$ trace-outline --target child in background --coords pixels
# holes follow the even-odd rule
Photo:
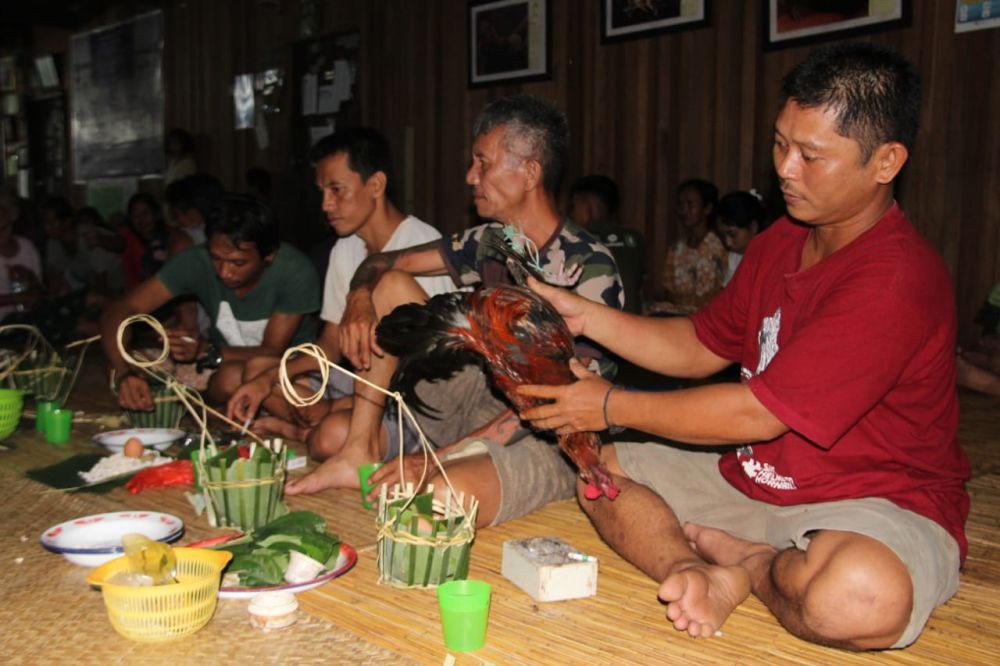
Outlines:
[[[736,191],[726,195],[718,202],[716,221],[719,232],[728,251],[728,262],[723,284],[728,284],[735,272],[751,239],[765,227],[765,210],[758,194],[752,189],[750,192]]]
[[[577,224],[593,234],[612,252],[622,281],[625,294],[625,310],[638,314],[641,309],[641,287],[644,275],[644,244],[642,235],[639,231],[619,225],[614,219],[620,200],[618,188],[614,181],[607,176],[594,174],[582,177],[574,181],[570,189],[570,218]]]

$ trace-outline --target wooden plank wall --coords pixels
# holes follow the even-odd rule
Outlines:
[[[756,3],[715,2],[711,27],[607,45],[599,41],[599,1],[551,0],[553,76],[549,81],[471,90],[467,88],[466,3],[459,0],[317,0],[322,34],[352,28],[361,30],[362,44],[359,83],[364,121],[383,130],[391,139],[402,171],[407,131],[414,137],[405,197],[409,209],[447,233],[467,226],[468,191],[463,181],[470,145],[469,131],[475,115],[487,101],[519,90],[552,98],[567,112],[574,135],[568,178],[599,171],[616,178],[623,195],[621,222],[645,232],[648,264],[656,267],[676,232],[672,220],[675,183],[698,175],[715,181],[723,192],[752,186],[770,194],[774,189],[770,149],[776,95],[782,75],[808,52],[809,46],[764,53],[761,49],[761,15]],[[955,278],[961,340],[968,345],[974,334],[971,318],[993,283],[1000,282],[1000,99],[1000,29],[954,34],[953,2],[914,2],[913,26],[864,38],[896,47],[916,62],[925,86],[923,126],[899,197],[921,232],[941,251]],[[290,86],[285,86],[285,111],[270,121],[271,147],[258,152],[251,131],[234,132],[230,91],[233,75],[276,64],[289,68],[291,43],[299,38],[299,0],[262,5],[252,0],[166,2],[165,80],[167,125],[187,127],[201,140],[200,164],[240,190],[245,167],[260,163],[279,176],[289,171]]]

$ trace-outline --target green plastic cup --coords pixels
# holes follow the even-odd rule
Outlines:
[[[466,651],[477,650],[484,645],[488,621],[491,593],[491,586],[484,581],[472,580],[454,580],[440,585],[437,590],[445,646],[452,651]]]
[[[372,490],[373,486],[369,481],[371,474],[382,466],[382,462],[377,462],[359,466],[358,471],[362,505],[366,509],[373,509],[373,504],[367,498],[368,493]]]
[[[36,403],[36,416],[35,427],[36,431],[45,434],[46,428],[49,416],[53,410],[61,408],[59,402],[51,400],[38,400]]]
[[[62,444],[68,442],[73,418],[73,410],[69,409],[54,409],[49,414],[45,422],[45,432],[46,442],[53,444]]]

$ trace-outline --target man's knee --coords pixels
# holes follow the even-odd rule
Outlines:
[[[243,366],[242,381],[245,382],[255,377],[265,370],[274,366],[277,362],[276,358],[269,356],[257,356],[246,361]]]
[[[319,461],[325,460],[341,451],[348,435],[350,424],[349,412],[334,412],[325,416],[309,434],[306,441],[308,453],[312,459]]]
[[[427,294],[411,274],[396,270],[390,270],[382,275],[372,294],[372,300],[379,317],[383,316],[399,305],[409,303],[422,303],[427,301]]]
[[[820,532],[812,541],[798,571],[791,567],[784,570],[790,577],[784,582],[794,584],[797,576],[804,585],[801,608],[803,622],[819,636],[862,650],[883,649],[893,646],[909,624],[913,601],[913,586],[907,567],[887,546],[870,537],[844,532]],[[777,566],[773,571],[777,573],[782,569]]]
[[[445,463],[445,469],[452,489],[460,496],[464,494],[464,506],[468,509],[473,498],[478,501],[477,527],[484,527],[490,525],[498,515],[502,504],[502,493],[500,477],[492,458],[487,454],[478,454]],[[446,499],[449,491],[449,487],[437,469],[427,482],[434,485],[435,498],[443,503]]]
[[[225,402],[237,389],[242,383],[242,379],[244,375],[244,363],[240,361],[227,361],[222,364],[217,371],[213,373],[209,381],[207,392],[210,399],[219,402]]]

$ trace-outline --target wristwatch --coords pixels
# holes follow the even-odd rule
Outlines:
[[[196,369],[198,373],[202,372],[206,369],[216,369],[222,364],[223,360],[222,350],[217,345],[211,344],[202,356],[196,360]]]

